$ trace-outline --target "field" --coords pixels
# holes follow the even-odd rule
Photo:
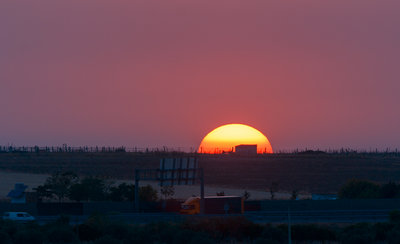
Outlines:
[[[209,155],[198,155],[200,166],[204,168],[206,185],[216,187],[212,189],[222,189],[229,188],[236,189],[266,191],[273,181],[279,184],[278,191],[289,192],[294,190],[305,193],[334,193],[350,178],[366,179],[383,183],[390,181],[400,181],[400,154],[396,153],[338,153],[336,154],[285,154],[263,155],[255,157],[241,157],[230,155],[213,156]],[[50,174],[58,170],[71,170],[81,175],[104,176],[112,179],[133,180],[134,168],[159,168],[159,159],[163,157],[175,157],[188,155],[152,153],[126,153],[122,152],[104,153],[51,153],[41,152],[37,153],[15,152],[13,153],[0,153],[0,171],[41,174]]]
[[[227,157],[208,157],[201,160],[202,166],[205,170],[206,174],[206,182],[213,185],[241,186],[252,189],[266,189],[270,186],[272,182],[277,182],[281,190],[292,192],[294,190],[311,193],[334,193],[350,178],[365,179],[382,183],[386,183],[390,181],[400,182],[400,154],[370,153],[363,154],[359,153],[347,154],[342,154],[320,154],[316,155],[312,154],[278,154],[266,156],[261,156],[253,158]]]

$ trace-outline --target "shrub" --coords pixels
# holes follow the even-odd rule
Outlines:
[[[383,241],[387,240],[388,236],[388,233],[393,229],[394,225],[393,223],[384,222],[382,223],[377,223],[374,225],[375,233],[375,239],[378,241]]]
[[[305,224],[301,225],[293,225],[292,228],[292,239],[295,240],[303,241],[314,240],[323,241],[332,240],[336,240],[336,236],[335,232],[331,231],[330,229],[315,225],[311,224],[307,225],[308,224]]]
[[[78,234],[79,239],[82,241],[92,241],[97,239],[101,237],[103,233],[102,232],[99,228],[97,228],[94,226],[85,223],[83,224],[77,225],[75,230]]]
[[[42,233],[38,230],[23,230],[17,232],[14,238],[14,243],[17,244],[27,244],[25,243],[34,244],[42,244],[44,239]]]
[[[347,244],[358,244],[373,243],[375,238],[375,233],[373,229],[369,224],[363,223],[359,223],[361,224],[357,224],[344,228],[342,231],[341,236],[340,238],[342,243]]]
[[[369,181],[363,180],[353,179],[348,181],[345,185],[341,187],[338,194],[339,198],[344,199],[358,199],[375,198],[379,198],[380,194],[380,186],[377,184]]]
[[[268,225],[266,225],[261,235],[261,238],[258,239],[258,242],[260,242],[260,240],[268,240],[272,242],[279,242],[277,243],[285,242],[287,239],[287,235],[284,230],[287,230],[287,226],[284,225],[279,227],[275,227]]]
[[[383,198],[396,198],[399,194],[399,187],[393,182],[389,182],[389,183],[382,185],[380,189],[380,197]]]
[[[400,243],[400,225],[399,227],[398,225],[393,228],[387,231],[387,234],[385,240],[390,244],[396,244]]]
[[[256,240],[252,243],[255,244],[281,244],[283,243],[275,240],[266,239],[264,238],[260,238]]]
[[[107,235],[116,239],[123,240],[128,239],[130,235],[131,231],[131,230],[130,226],[124,223],[113,222],[115,223],[113,223],[108,224],[105,228],[105,235]]]
[[[145,227],[139,228],[141,227],[135,227],[137,228],[132,228],[129,234],[130,234],[128,238],[128,243],[133,243],[131,244],[139,243],[137,244],[146,243],[154,243],[154,235],[157,233],[152,233],[151,230],[146,232]]]
[[[13,221],[7,220],[6,221],[2,221],[1,227],[2,231],[3,231],[9,235],[11,237],[13,237],[15,235],[19,228],[17,223]]]
[[[70,221],[70,217],[66,215],[62,215],[56,220],[56,224],[65,225],[69,225]]]
[[[47,236],[48,241],[52,243],[69,243],[77,241],[78,238],[77,237],[75,233],[71,230],[70,226],[60,226],[62,225],[54,227],[50,230]]]
[[[109,192],[108,197],[111,201],[134,201],[134,196],[135,186],[132,184],[122,183],[117,186],[113,186],[109,188]]]
[[[213,244],[217,243],[216,241],[212,239],[207,235],[204,233],[195,233],[192,237],[189,243],[190,244]]]
[[[4,231],[0,231],[0,244],[12,244],[12,242],[11,238],[8,233]]]
[[[110,236],[105,236],[103,237],[102,237],[93,242],[93,244],[120,244],[121,242],[117,239],[114,238]]]
[[[226,218],[216,218],[196,219],[192,219],[185,222],[182,226],[182,228],[191,230],[197,232],[205,232],[211,237],[216,240],[222,241],[231,239],[235,239],[240,241],[250,239],[252,240],[257,238],[262,235],[263,229],[261,225],[255,224],[243,217],[230,217]]]
[[[389,215],[389,219],[391,223],[400,223],[400,211],[398,210],[394,210],[390,212]]]
[[[140,187],[139,192],[139,197],[141,201],[150,202],[154,202],[158,200],[157,190],[154,189],[151,185],[147,185],[147,186]]]

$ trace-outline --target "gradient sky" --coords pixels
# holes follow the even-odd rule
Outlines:
[[[299,148],[319,148],[323,149],[347,147],[358,149],[385,148],[400,148],[400,61],[400,0],[383,1],[369,0],[302,1],[264,0],[242,1],[228,0],[174,1],[64,0],[26,1],[1,0],[0,6],[0,145],[99,145],[151,147],[197,147],[204,136],[219,125],[230,123],[245,123],[262,131],[269,139],[275,151]]]

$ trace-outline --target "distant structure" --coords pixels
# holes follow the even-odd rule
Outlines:
[[[11,198],[11,203],[26,203],[26,198],[25,191],[28,186],[27,186],[22,183],[16,183],[15,186],[15,188],[8,193],[9,194],[6,196]]]
[[[235,146],[235,154],[239,155],[248,156],[253,156],[257,155],[257,144],[252,145],[248,145],[243,144]]]
[[[312,194],[312,200],[337,200],[337,195],[333,194]]]

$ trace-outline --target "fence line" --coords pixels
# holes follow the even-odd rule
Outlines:
[[[197,153],[197,149],[192,147],[190,149],[182,147],[167,147],[165,146],[161,148],[127,147],[122,146],[118,147],[104,146],[86,146],[74,147],[66,145],[61,146],[41,146],[43,147],[35,146],[0,146],[0,153],[24,152],[31,153],[47,152],[52,153],[80,153],[114,153],[119,152],[142,153]],[[392,149],[388,148],[383,150],[376,149],[364,150],[357,150],[346,148],[322,150],[311,150],[307,149],[283,150],[278,150],[273,153],[276,154],[300,154],[298,155],[307,154],[343,154],[347,155],[352,154],[379,154],[400,156],[400,151],[397,149]],[[205,155],[209,155],[206,153],[199,153]]]
[[[125,147],[123,146],[119,147],[115,147],[107,146],[109,147],[101,146],[103,147],[97,146],[88,146],[74,147],[64,145],[66,146],[46,146],[42,147],[36,146],[0,146],[0,153],[21,152],[27,152],[31,153],[36,152],[63,152],[67,153],[80,152],[90,153],[109,152],[111,153],[116,152],[121,152],[144,153],[170,153],[174,152],[179,153],[183,153],[187,152],[192,153],[196,152],[196,149],[190,148],[189,152],[184,150],[180,147],[175,148],[171,147],[155,148],[131,147]]]

